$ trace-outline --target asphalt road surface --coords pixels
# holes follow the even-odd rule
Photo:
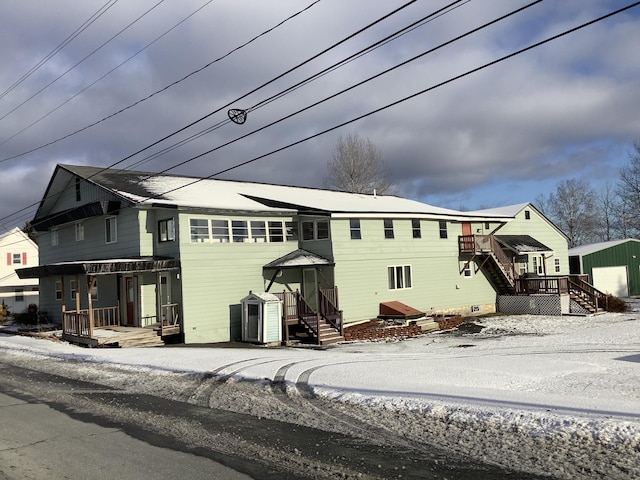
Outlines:
[[[373,431],[370,440],[338,433],[146,395],[133,393],[93,383],[75,380],[37,370],[0,362],[0,480],[9,479],[142,479],[147,478],[180,480],[203,479],[294,479],[313,478],[352,479],[468,479],[481,480],[509,478],[528,479],[536,478],[484,465],[474,465],[450,459],[445,452],[415,450],[385,445]]]

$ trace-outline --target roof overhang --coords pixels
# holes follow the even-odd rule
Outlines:
[[[552,252],[553,250],[532,237],[528,235],[495,235],[496,240],[504,246],[517,254],[539,253],[546,252]]]
[[[105,275],[119,273],[134,273],[164,271],[180,268],[180,260],[171,258],[149,257],[142,257],[138,258],[115,259],[97,260],[92,260],[72,262],[64,262],[37,266],[15,270],[20,279],[35,278],[42,278],[67,275]]]
[[[298,249],[275,260],[263,266],[264,269],[286,269],[306,267],[312,267],[333,266],[335,263],[323,257],[303,249]]]

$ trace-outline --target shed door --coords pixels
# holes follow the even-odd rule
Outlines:
[[[614,266],[612,267],[603,267],[593,268],[593,284],[595,288],[605,293],[612,294],[618,297],[628,297],[628,277],[627,266]]]

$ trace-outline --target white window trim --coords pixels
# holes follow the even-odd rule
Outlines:
[[[189,242],[193,244],[204,243],[234,243],[239,244],[254,243],[252,244],[298,242],[297,238],[289,238],[287,226],[296,222],[285,220],[275,220],[267,218],[260,218],[256,219],[246,218],[209,218],[191,217],[189,220]],[[207,230],[208,236],[200,238],[199,241],[194,241],[191,237],[191,220],[203,220],[207,222]],[[234,241],[233,228],[233,222],[244,222],[247,233],[247,238],[243,237],[241,241]],[[226,222],[227,228],[227,233],[226,237],[214,237],[213,225],[213,221]],[[259,222],[263,224],[261,229],[264,229],[264,235],[254,236],[252,229],[252,223]],[[272,241],[275,231],[280,232],[274,235],[281,238],[281,241]],[[239,225],[235,228],[242,228]],[[316,231],[314,227],[314,236]]]
[[[117,243],[117,217],[113,216],[105,218],[105,243],[108,244]],[[111,224],[111,228],[107,229],[107,224]],[[110,236],[106,235],[111,232]]]
[[[474,275],[474,270],[475,262],[472,261],[467,264],[467,262],[466,261],[462,261],[461,260],[459,269],[460,273],[460,277],[461,276],[466,279],[472,278]],[[466,276],[465,272],[469,272],[468,276],[467,274]]]
[[[58,246],[59,244],[59,231],[57,228],[53,228],[50,230],[51,242],[51,246]]]
[[[402,290],[408,290],[412,289],[414,284],[412,266],[409,264],[405,264],[401,265],[387,265],[387,287],[389,291]],[[396,272],[398,268],[402,268],[402,280],[403,286],[397,288],[397,281]],[[390,288],[389,282],[390,278],[389,276],[390,272],[390,269],[393,269],[394,288]],[[407,282],[406,277],[407,268],[408,269],[410,278],[410,286],[406,286]]]
[[[76,222],[74,227],[75,233],[75,240],[78,241],[83,241],[84,239],[84,224],[81,222]]]

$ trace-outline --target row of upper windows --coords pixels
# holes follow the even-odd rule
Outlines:
[[[275,221],[253,220],[219,219],[211,219],[193,218],[189,220],[190,230],[190,242],[195,243],[263,243],[267,242],[276,243],[298,240],[297,222],[284,221],[280,220]],[[175,234],[163,236],[163,231],[171,232],[171,226],[162,227],[164,220],[159,223],[160,241],[175,240]]]
[[[117,242],[117,217],[107,217],[105,220],[105,244],[113,243]],[[78,241],[83,241],[85,237],[84,225],[83,222],[76,222],[74,226],[75,240]],[[60,241],[59,236],[59,228],[52,228],[50,231],[50,238],[51,246],[58,246]]]
[[[350,238],[354,240],[362,239],[362,235],[360,219],[350,219]],[[384,239],[395,239],[394,224],[394,220],[386,217],[383,221]],[[412,233],[412,237],[416,239],[422,238],[421,225],[420,219],[411,219]],[[439,220],[439,236],[442,240],[448,238],[447,222],[443,220]]]

